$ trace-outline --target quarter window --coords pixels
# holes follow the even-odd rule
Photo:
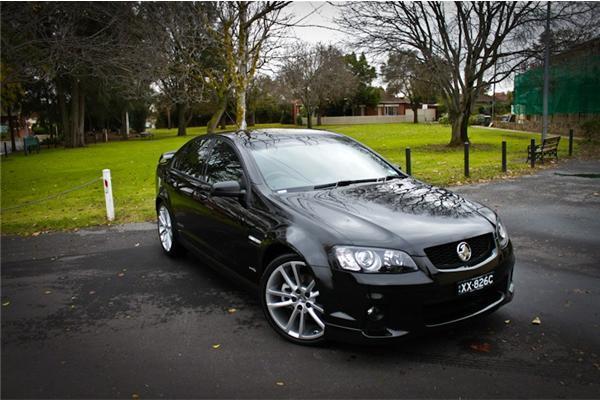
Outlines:
[[[207,181],[212,184],[225,181],[237,181],[242,185],[243,170],[238,156],[230,145],[222,141],[218,141],[214,147],[207,163]]]

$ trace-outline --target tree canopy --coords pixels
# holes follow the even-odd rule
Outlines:
[[[355,39],[355,45],[379,54],[390,52],[414,51],[418,59],[427,65],[447,104],[452,126],[450,145],[458,145],[469,140],[467,132],[468,120],[476,98],[484,88],[495,82],[500,82],[512,74],[535,55],[530,44],[543,28],[546,16],[544,4],[536,2],[349,2],[341,5],[342,15],[338,21]],[[550,18],[581,31],[597,28],[598,20],[590,16],[597,15],[598,4],[587,3],[577,4],[560,3]]]

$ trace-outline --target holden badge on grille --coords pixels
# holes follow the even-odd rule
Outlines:
[[[457,249],[456,249],[458,257],[463,261],[469,261],[472,253],[469,244],[466,242],[461,242],[457,245]]]

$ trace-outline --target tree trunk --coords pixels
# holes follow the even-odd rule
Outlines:
[[[238,9],[239,26],[238,37],[238,70],[236,82],[236,124],[240,130],[247,130],[246,113],[246,94],[248,82],[248,36],[247,15],[248,4],[243,2],[238,2]]]
[[[79,109],[78,132],[78,136],[77,147],[84,147],[86,143],[85,142],[85,96],[83,91],[80,87],[79,99],[79,103],[78,105]]]
[[[317,111],[317,126],[321,126],[322,121],[321,118],[321,112],[319,111]]]
[[[7,108],[8,120],[11,142],[11,150],[14,154],[16,151],[16,142],[14,128],[14,124],[12,116],[12,106],[8,106]]]
[[[56,84],[57,90],[58,103],[60,112],[61,125],[60,128],[62,136],[66,144],[69,134],[69,120],[64,82],[59,79]],[[58,140],[58,138],[55,139]]]
[[[456,115],[452,122],[452,135],[451,140],[449,144],[451,146],[459,146],[469,141],[468,134],[468,123],[469,119],[470,111],[468,112],[461,112]]]
[[[185,114],[186,112],[186,108],[185,104],[181,103],[177,103],[176,106],[177,113],[178,119],[178,129],[177,136],[186,136],[186,119]]]
[[[172,129],[171,113],[171,109],[170,107],[166,109],[167,119],[167,127],[168,129]]]
[[[121,136],[123,140],[128,140],[129,137],[127,129],[128,129],[127,118],[127,111],[123,110],[121,116],[121,127],[120,132],[121,130]]]
[[[312,110],[308,106],[304,108],[306,108],[307,116],[307,127],[308,129],[312,129]]]
[[[413,112],[413,123],[416,124],[418,123],[418,109],[419,109],[417,105],[413,105],[411,108]]]
[[[218,101],[217,110],[213,114],[207,125],[207,133],[214,133],[225,111],[227,104],[227,96],[221,96]]]
[[[65,145],[70,148],[77,147],[78,143],[79,117],[79,110],[80,106],[79,101],[79,88],[80,84],[76,78],[72,78],[71,95],[71,109],[69,125],[70,125],[69,134],[65,139]]]
[[[238,88],[236,102],[236,124],[239,130],[247,130],[246,111],[246,93],[245,89],[243,85]]]

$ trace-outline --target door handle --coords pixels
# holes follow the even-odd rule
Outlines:
[[[187,195],[192,196],[194,193],[192,189],[188,187],[184,186],[179,186],[178,189],[183,193]]]
[[[195,190],[193,194],[193,196],[195,199],[203,201],[207,199],[208,197],[208,196],[205,192],[197,190]]]

